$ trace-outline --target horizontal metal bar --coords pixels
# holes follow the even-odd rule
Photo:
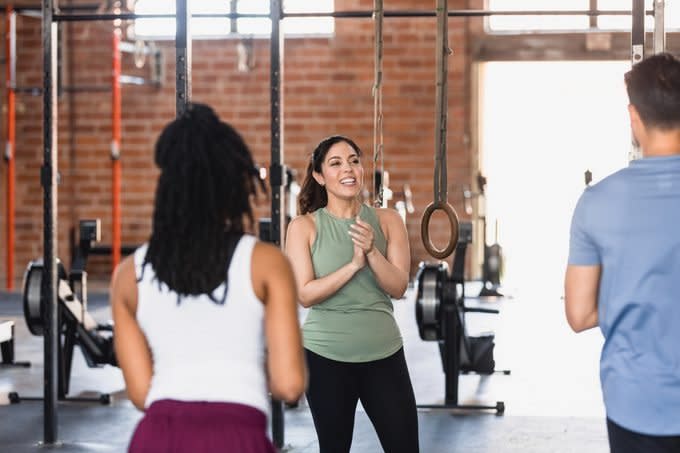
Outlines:
[[[81,85],[79,86],[68,86],[60,88],[62,92],[71,93],[100,92],[110,92],[112,88],[110,85]],[[128,85],[157,85],[160,83],[140,76],[124,75],[120,75],[120,83]],[[15,87],[14,90],[17,94],[28,94],[37,96],[42,94],[42,87]]]
[[[59,6],[58,10],[63,11],[95,11],[99,9],[101,5],[97,3],[90,4],[72,5],[67,5]],[[42,11],[42,6],[38,4],[36,5],[21,5],[13,6],[13,10],[17,12],[32,11]]]
[[[501,61],[526,61],[530,60],[549,61],[575,61],[616,60],[629,61],[631,50],[631,36],[630,31],[608,31],[604,30],[592,31],[576,31],[529,33],[491,33],[480,36],[476,39],[471,59],[478,62]],[[606,35],[611,41],[602,49],[587,49],[586,43],[589,34]],[[680,33],[667,33],[667,49],[680,49]],[[646,38],[646,52],[652,52],[652,33],[648,30]]]
[[[115,14],[103,13],[101,14],[55,14],[53,18],[55,22],[97,21],[127,20],[148,19],[175,19],[175,13],[161,14],[145,14],[127,13]],[[270,14],[260,14],[254,13],[250,14],[240,13],[198,13],[191,16],[195,18],[270,18]]]
[[[467,410],[465,409],[476,410],[498,410],[498,405],[466,405],[451,403],[444,403],[442,404],[417,404],[417,409],[445,409],[447,410],[456,409]]]
[[[110,92],[112,88],[110,85],[81,85],[79,86],[68,86],[60,88],[62,92],[71,93],[100,92]],[[120,83],[128,85],[158,85],[158,82],[138,76],[124,75],[120,75]],[[36,96],[42,94],[42,87],[15,87],[14,90],[17,94],[28,94]]]
[[[37,96],[42,94],[42,87],[12,87],[14,91],[18,94],[30,94],[36,96]]]
[[[107,92],[111,91],[111,86],[107,85],[81,85],[79,86],[70,86],[62,87],[60,91],[68,93],[91,92]],[[42,95],[42,87],[13,87],[14,91],[18,94],[27,94],[31,95],[36,96]]]
[[[495,11],[489,10],[449,10],[448,17],[476,17],[499,16],[590,16],[610,15],[621,16],[631,15],[631,10],[575,10],[571,11],[567,10],[540,10],[518,11],[499,10]],[[332,12],[306,12],[284,13],[284,18],[326,17],[341,18],[373,18],[373,11],[334,11]],[[384,17],[400,17],[404,18],[417,17],[436,17],[436,11],[423,10],[401,11],[395,10],[391,11],[387,10],[384,13]],[[654,11],[650,10],[645,13],[654,16]]]
[[[448,13],[449,17],[477,17],[500,16],[599,16],[603,15],[626,16],[631,15],[631,10],[538,10],[516,11],[500,10],[496,11],[488,10],[450,10]],[[175,17],[174,13],[161,14],[111,13],[98,13],[96,14],[56,14],[52,16],[55,22],[100,21],[150,19],[171,19]],[[372,18],[373,11],[334,11],[332,12],[298,12],[284,13],[283,18],[305,18],[322,17],[345,18]],[[247,18],[270,18],[270,14],[260,13],[235,13],[208,13],[192,14],[193,18],[226,18],[230,19]],[[421,17],[436,17],[436,11],[424,10],[394,10],[384,12],[384,17],[416,18]],[[654,16],[654,10],[647,10],[646,15]]]

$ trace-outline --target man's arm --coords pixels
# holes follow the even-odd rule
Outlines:
[[[598,326],[598,292],[601,273],[601,265],[586,266],[580,265],[568,265],[565,277],[565,311],[568,323],[575,332],[580,332]]]

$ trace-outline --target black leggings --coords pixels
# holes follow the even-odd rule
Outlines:
[[[628,430],[615,423],[608,418],[607,425],[610,448],[611,453],[676,453],[680,452],[680,435],[676,436],[655,436],[642,434]]]
[[[320,453],[346,453],[350,451],[352,439],[357,401],[360,400],[376,431],[383,449],[387,453],[418,453],[418,423],[415,399],[404,355],[403,348],[385,359],[360,363],[341,362],[325,358],[305,349],[309,371],[309,383],[306,395],[310,407],[319,441]]]

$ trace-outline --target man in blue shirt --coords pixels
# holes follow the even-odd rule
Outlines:
[[[645,156],[586,190],[578,201],[572,219],[569,260],[565,278],[565,309],[568,322],[576,333],[599,325],[605,338],[600,365],[600,376],[607,417],[609,440],[612,453],[633,453],[680,452],[680,60],[666,53],[650,57],[637,64],[624,76],[630,102],[628,107],[633,135]]]

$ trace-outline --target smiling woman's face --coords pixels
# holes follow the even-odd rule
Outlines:
[[[347,143],[342,141],[335,144],[328,150],[321,167],[321,173],[314,172],[314,177],[321,185],[325,186],[328,194],[334,196],[341,198],[352,198],[357,196],[361,192],[363,181],[363,175],[364,171],[358,153]]]

